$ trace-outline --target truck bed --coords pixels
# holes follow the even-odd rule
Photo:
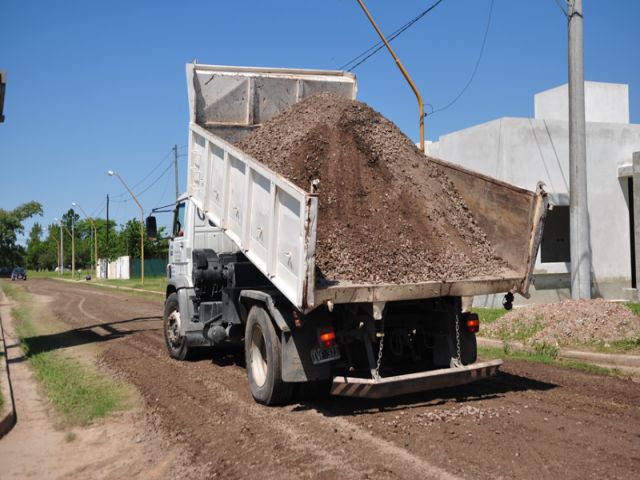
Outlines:
[[[384,284],[360,284],[344,281],[316,280],[315,248],[319,198],[313,193],[305,191],[231,144],[264,121],[308,95],[325,89],[352,98],[356,92],[355,78],[342,72],[261,69],[188,65],[190,116],[188,192],[198,207],[235,242],[245,254],[297,308],[306,313],[325,303],[378,302],[447,296],[465,296],[512,291],[527,295],[540,237],[547,199],[541,187],[534,193],[440,160],[435,160],[447,173],[506,266],[499,275],[414,283]]]

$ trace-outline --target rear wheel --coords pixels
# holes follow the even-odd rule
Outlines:
[[[275,405],[285,403],[291,399],[293,385],[282,380],[281,350],[280,339],[266,310],[258,306],[253,306],[250,311],[247,320],[245,332],[245,350],[246,366],[250,389],[253,397],[257,402],[267,405]]]
[[[185,360],[189,357],[191,350],[187,344],[186,338],[180,334],[180,317],[178,297],[177,293],[172,293],[165,301],[163,320],[163,326],[165,342],[168,350],[171,357],[180,360]]]

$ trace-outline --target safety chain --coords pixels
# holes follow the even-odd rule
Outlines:
[[[380,339],[379,345],[379,349],[376,367],[375,372],[375,377],[376,379],[380,379],[379,370],[380,370],[383,352],[384,334],[384,332],[380,332],[376,334]]]
[[[454,359],[452,359],[452,366],[457,368],[463,366],[461,355],[460,329],[460,321],[459,314],[456,310],[455,318],[456,348],[457,357]]]

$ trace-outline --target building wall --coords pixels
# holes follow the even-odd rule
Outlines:
[[[608,123],[618,123],[629,124],[628,85],[597,82],[585,82],[585,117],[587,122]],[[568,120],[568,88],[567,84],[539,93],[534,96],[535,119],[556,120]]]
[[[426,153],[534,191],[537,181],[544,182],[554,205],[569,205],[568,125],[566,121],[522,118],[502,118],[490,122],[443,136],[438,141],[427,145]],[[618,178],[618,167],[631,164],[632,152],[640,150],[640,125],[589,122],[587,126],[587,155],[588,201],[592,255],[592,268],[596,293],[609,298],[624,298],[624,289],[631,287],[631,266],[629,216],[627,192],[627,178]],[[539,254],[536,266],[536,297],[543,299],[542,290],[549,290],[544,300],[568,297],[570,264],[566,263],[541,263]]]

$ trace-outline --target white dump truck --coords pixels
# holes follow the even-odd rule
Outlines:
[[[321,282],[316,279],[315,253],[319,198],[313,191],[305,191],[234,146],[242,137],[305,97],[318,92],[331,92],[355,100],[357,89],[356,78],[348,72],[216,66],[189,64],[187,68],[189,111],[189,141],[187,192],[177,200],[170,244],[163,331],[170,356],[185,360],[194,349],[232,344],[244,345],[249,387],[256,402],[270,405],[327,394],[378,398],[463,384],[495,374],[502,360],[478,362],[475,334],[480,326],[476,315],[462,309],[461,297],[498,293],[527,295],[548,201],[541,187],[534,193],[439,160],[433,160],[446,172],[511,273],[497,277],[396,284],[359,284],[346,281]],[[156,236],[156,217],[147,218],[148,236]]]

